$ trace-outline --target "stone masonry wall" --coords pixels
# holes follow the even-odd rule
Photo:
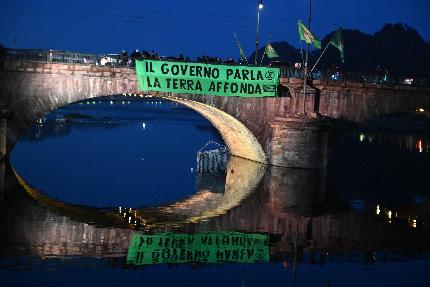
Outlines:
[[[343,82],[336,84],[329,84],[315,80],[314,87],[320,92],[320,97],[319,111],[322,115],[337,119],[341,119],[355,122],[359,122],[385,114],[400,111],[414,111],[420,107],[430,111],[430,88],[426,88],[409,86],[400,86],[398,85],[390,87],[376,84],[366,84]]]
[[[22,131],[44,114],[61,106],[83,99],[125,93],[136,93],[137,87],[134,69],[129,68],[75,64],[62,64],[35,62],[22,62],[0,61],[0,105],[13,111],[13,116],[8,122],[8,143],[14,143]]]

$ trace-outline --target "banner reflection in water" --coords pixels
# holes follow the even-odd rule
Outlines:
[[[269,254],[268,235],[264,234],[245,233],[235,232],[207,232],[203,233],[186,234],[174,233],[135,234],[133,234],[127,256],[127,264],[139,265],[169,263],[188,263],[192,262],[213,263],[218,263],[233,262],[244,263],[269,262]]]

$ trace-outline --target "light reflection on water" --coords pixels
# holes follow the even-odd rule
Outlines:
[[[402,134],[399,137],[399,133],[390,132],[378,132],[366,131],[368,132],[361,131],[354,134],[362,144],[370,143],[389,146],[395,146],[401,149],[407,150],[412,152],[425,153],[430,153],[430,134]]]
[[[429,282],[425,272],[430,266],[429,198],[428,179],[425,174],[430,164],[425,152],[419,152],[413,143],[420,139],[426,142],[425,136],[393,134],[388,137],[382,133],[359,131],[339,139],[326,169],[290,169],[264,166],[230,156],[225,175],[194,174],[192,190],[167,199],[153,207],[144,207],[134,204],[116,204],[111,208],[94,208],[78,205],[60,198],[32,198],[16,181],[7,165],[0,207],[1,248],[0,253],[0,272],[4,281],[23,285],[29,283],[24,275],[17,281],[16,269],[25,272],[28,278],[48,280],[68,286],[75,286],[85,278],[92,277],[95,283],[111,286],[142,281],[143,272],[147,284],[202,286],[259,286],[263,284],[277,286],[323,286],[329,282],[333,286],[348,286],[352,282],[367,286],[378,286],[388,284],[395,286],[425,286]],[[183,234],[230,231],[266,234],[270,236],[270,261],[275,264],[223,264],[209,265],[193,262],[183,265],[164,265],[139,267],[126,265],[126,256],[133,233],[142,232],[175,232]],[[38,131],[39,137],[52,137],[52,132]],[[47,276],[35,271],[56,270]],[[139,129],[150,128],[147,120],[144,126],[139,120]],[[61,281],[64,276],[74,277],[68,282]],[[106,122],[116,125],[117,121],[105,118]],[[193,153],[193,167],[197,164]],[[128,189],[125,183],[120,191]],[[132,119],[123,120],[128,124]],[[130,269],[137,272],[125,272]]]

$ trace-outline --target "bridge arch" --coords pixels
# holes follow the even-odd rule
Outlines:
[[[24,132],[28,128],[46,113],[76,101],[105,96],[121,94],[137,94],[137,83],[134,69],[104,66],[100,67],[76,64],[61,64],[30,62],[13,62],[4,64],[0,68],[0,105],[12,110],[13,116],[8,129],[8,144],[10,150]],[[262,147],[251,131],[237,119],[225,112],[205,104],[177,99],[170,97],[163,97],[179,103],[198,112],[209,120],[221,134],[231,154],[267,165],[268,161]]]
[[[199,102],[176,97],[162,96],[165,99],[176,102],[193,110],[199,113],[211,122],[214,127],[219,131],[230,153],[235,156],[261,163],[265,164],[269,163],[263,149],[257,139],[249,129],[242,123],[234,117],[221,110]]]

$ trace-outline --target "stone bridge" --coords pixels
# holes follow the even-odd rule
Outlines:
[[[384,114],[405,110],[414,111],[419,107],[430,110],[430,89],[396,86],[388,88],[383,86],[343,82],[335,85],[315,80],[310,88],[305,101],[302,92],[302,83],[299,79],[285,79],[280,80],[282,85],[282,97],[270,98],[254,98],[220,97],[197,95],[179,95],[167,93],[157,95],[177,101],[199,112],[209,119],[220,132],[229,149],[232,154],[259,162],[282,166],[305,167],[320,167],[325,166],[328,135],[325,122],[318,119],[317,114],[329,118],[358,122]],[[23,132],[27,128],[45,113],[75,101],[94,97],[127,93],[139,93],[134,69],[129,68],[75,64],[57,64],[53,63],[0,61],[0,108],[10,110],[14,113],[8,124],[8,144],[11,148]],[[303,117],[304,103],[309,114]]]

